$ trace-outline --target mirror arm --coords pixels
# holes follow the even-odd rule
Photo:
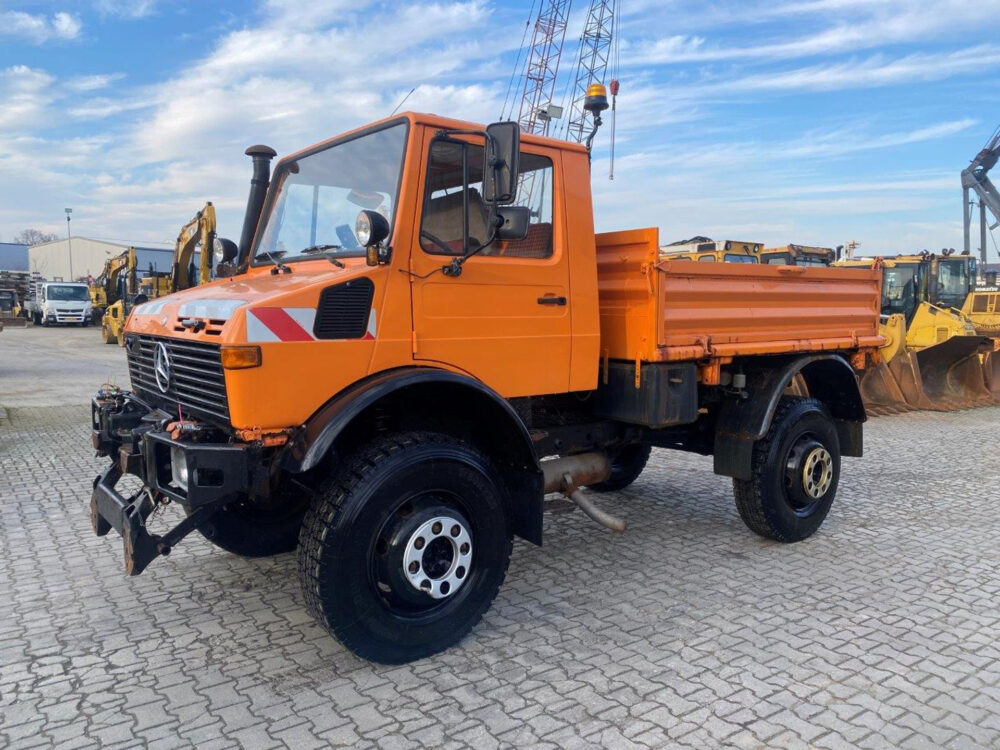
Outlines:
[[[463,264],[470,258],[476,255],[487,248],[496,241],[500,224],[499,216],[495,211],[492,212],[491,229],[491,234],[488,241],[462,256],[454,258],[446,265],[442,267],[442,273],[447,276],[456,277],[461,275]]]

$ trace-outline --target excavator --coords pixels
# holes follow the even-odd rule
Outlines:
[[[121,343],[125,321],[134,305],[210,281],[213,275],[213,259],[219,263],[234,253],[222,246],[216,235],[216,215],[214,205],[209,201],[180,229],[175,245],[170,274],[158,273],[152,270],[141,280],[136,273],[136,256],[133,248],[107,262],[100,286],[106,300],[101,319],[102,340],[108,344]],[[198,252],[199,258],[196,266],[195,255],[199,248],[212,248],[207,252]]]
[[[1000,159],[1000,128],[996,129],[986,144],[961,173],[963,196],[964,255],[972,255],[972,223],[974,202],[970,200],[970,190],[978,196],[979,214],[980,266],[983,272],[980,278],[980,288],[973,290],[962,307],[963,311],[973,322],[979,332],[991,336],[1000,336],[1000,292],[997,288],[996,274],[985,273],[987,261],[987,232],[1000,225],[1000,194],[989,178],[989,172]],[[992,215],[994,223],[990,224],[987,218],[987,212]]]
[[[974,297],[977,267],[974,257],[946,252],[940,255],[928,253],[890,257],[871,257],[837,261],[833,266],[871,268],[880,264],[883,269],[880,331],[887,342],[879,351],[881,363],[867,370],[861,378],[861,392],[869,411],[874,414],[885,414],[917,409],[944,411],[994,404],[1000,399],[1000,359],[995,355],[998,339],[983,334],[963,310]]]

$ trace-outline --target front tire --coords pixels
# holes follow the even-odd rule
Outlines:
[[[282,492],[270,507],[264,507],[241,500],[225,506],[197,526],[198,532],[214,545],[226,551],[243,557],[254,558],[268,557],[293,551],[297,547],[299,533],[308,503],[307,495],[294,496],[289,492]]]
[[[835,498],[840,474],[840,446],[834,422],[825,406],[815,399],[785,397],[780,401],[767,434],[754,445],[752,457],[752,480],[733,479],[735,502],[740,515],[747,527],[763,537],[782,542],[796,542],[806,539],[816,532],[825,519]]]
[[[307,605],[318,621],[347,648],[363,659],[397,665],[429,656],[458,643],[479,621],[495,599],[507,571],[512,543],[501,480],[487,458],[464,442],[436,433],[410,432],[380,438],[354,455],[326,484],[306,514],[299,540],[299,575]]]

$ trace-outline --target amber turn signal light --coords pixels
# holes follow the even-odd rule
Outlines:
[[[243,369],[256,367],[260,366],[262,361],[260,346],[226,346],[221,349],[221,362],[224,369]]]

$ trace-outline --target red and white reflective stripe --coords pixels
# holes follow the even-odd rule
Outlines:
[[[315,338],[312,333],[316,310],[312,308],[257,307],[247,310],[247,342],[292,342],[311,341]]]
[[[247,343],[289,342],[314,341],[315,337],[312,332],[315,320],[316,310],[312,308],[255,307],[247,310]],[[361,340],[374,340],[377,334],[376,314],[373,308],[369,314],[367,329]]]

